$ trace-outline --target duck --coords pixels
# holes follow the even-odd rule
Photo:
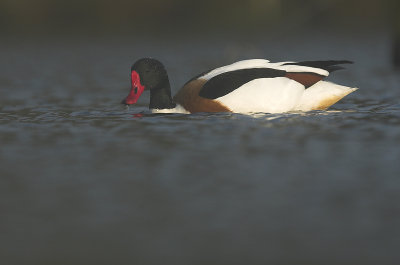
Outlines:
[[[143,58],[136,61],[131,68],[131,89],[127,97],[121,103],[128,106],[136,103],[141,95],[146,90],[150,91],[150,97],[149,108],[152,113],[183,113],[188,114],[202,112],[262,113],[282,113],[295,111],[304,112],[316,110],[325,110],[349,94],[358,89],[340,85],[323,80],[331,73],[338,70],[345,69],[341,65],[354,63],[347,60],[337,60],[288,62],[271,62],[265,59],[252,59],[244,60],[203,72],[187,81],[172,98],[171,89],[169,78],[165,66],[155,58]]]

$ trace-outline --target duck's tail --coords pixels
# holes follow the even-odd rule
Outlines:
[[[299,103],[295,109],[301,111],[320,110],[324,110],[328,108],[349,94],[357,90],[359,88],[353,88],[339,85],[329,82],[325,81],[321,81],[306,89]]]

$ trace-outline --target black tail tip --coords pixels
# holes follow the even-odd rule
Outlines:
[[[337,61],[337,64],[354,64],[354,62],[349,60],[341,60]]]

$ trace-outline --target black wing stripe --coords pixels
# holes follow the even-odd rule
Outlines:
[[[323,69],[329,72],[331,72],[339,70],[344,69],[343,67],[337,65],[342,64],[350,64],[354,63],[352,61],[344,60],[328,60],[326,61],[305,61],[294,63],[286,63],[283,65],[294,65],[305,66],[310,67]]]
[[[285,77],[286,71],[268,68],[252,68],[250,69],[242,69],[229,72],[223,73],[214,77],[207,81],[199,92],[199,96],[209,99],[215,99],[221,97],[230,93],[236,89],[249,82],[255,79],[266,78]]]

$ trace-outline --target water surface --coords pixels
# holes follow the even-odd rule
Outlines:
[[[248,41],[226,40],[158,43],[128,39],[21,42],[15,39],[2,42],[0,52],[0,203],[1,259],[8,264],[241,264],[395,264],[399,262],[400,224],[400,104],[399,73],[390,66],[388,39],[383,36],[337,37],[314,37],[299,42],[299,38],[278,41],[271,39]],[[277,114],[257,113],[252,115],[232,114],[136,114],[146,110],[149,96],[145,94],[137,106],[126,109],[118,103],[129,93],[129,66],[138,58],[150,55],[160,59],[167,65],[174,91],[192,76],[209,68],[246,58],[265,57],[274,60],[345,59],[356,61],[347,70],[335,73],[329,80],[361,88],[327,111]]]

